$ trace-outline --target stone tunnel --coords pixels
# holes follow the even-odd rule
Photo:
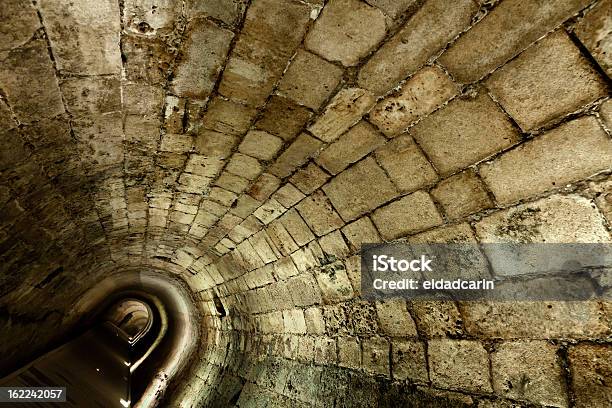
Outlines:
[[[340,407],[607,408],[612,406],[612,304],[609,299],[504,302],[498,301],[367,299],[362,295],[360,252],[364,243],[612,243],[612,0],[0,0],[0,376],[8,376],[82,335],[103,315],[135,339],[150,314],[158,316],[156,348],[144,360],[134,400],[121,401],[124,407]],[[604,291],[611,294],[612,278],[602,279]]]

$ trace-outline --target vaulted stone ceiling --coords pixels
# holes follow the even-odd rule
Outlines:
[[[204,315],[201,351],[175,399],[183,403],[255,406],[334,406],[385,403],[385,389],[395,397],[488,407],[505,405],[499,398],[553,406],[595,407],[610,402],[611,363],[609,302],[543,304],[371,303],[360,300],[358,253],[361,243],[404,238],[415,241],[610,242],[612,138],[612,103],[610,99],[612,2],[608,0],[327,0],[70,0],[1,0],[0,9],[0,351],[7,369],[54,343],[75,321],[69,310],[84,292],[106,277],[132,268],[151,268],[185,279]],[[520,388],[523,377],[536,384]]]

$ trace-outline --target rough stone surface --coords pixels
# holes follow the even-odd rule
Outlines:
[[[323,189],[328,196],[343,219],[347,221],[352,220],[365,213],[392,199],[396,194],[394,187],[383,171],[372,158],[367,158],[331,180]],[[346,200],[349,196],[351,200]]]
[[[268,132],[278,136],[286,141],[294,138],[311,116],[311,112],[307,109],[301,106],[296,104],[289,99],[278,96],[273,96],[267,104],[261,117],[256,124],[257,128]]]
[[[570,122],[543,134],[492,161],[481,166],[481,175],[499,202],[507,203],[531,196],[544,191],[562,187],[566,184],[592,175],[600,171],[610,169],[612,153],[612,142],[593,117],[584,117]],[[538,174],[537,182],[525,182],[533,179],[533,174]]]
[[[560,31],[547,37],[521,54],[520,56],[497,71],[487,80],[486,84],[507,112],[513,117],[523,130],[527,131],[540,127],[553,119],[572,112],[593,101],[608,94],[603,80],[591,66],[564,32]],[[558,92],[561,86],[564,92]]]
[[[441,224],[443,221],[429,195],[425,192],[421,191],[417,191],[375,211],[372,218],[383,238],[389,240],[418,232]]]
[[[509,120],[495,104],[487,94],[481,93],[477,95],[454,100],[442,109],[421,121],[411,129],[410,132],[442,175],[448,175],[464,168],[514,144],[519,138]]]
[[[301,201],[296,207],[300,214],[312,230],[317,236],[321,236],[338,228],[343,225],[342,219],[338,215],[325,195],[322,191],[318,191]]]
[[[392,365],[393,377],[400,380],[409,380],[415,382],[427,383],[428,377],[424,344],[418,341],[404,340],[394,340],[392,344]]]
[[[357,65],[360,59],[368,54],[378,42],[382,40],[386,33],[386,25],[383,13],[377,9],[357,0],[331,0],[317,20],[305,40],[305,46],[310,50],[320,55],[330,61],[337,61],[347,66]],[[368,22],[367,26],[362,25],[364,21]]]
[[[31,39],[34,33],[40,26],[39,19],[35,9],[31,4],[27,4],[19,0],[6,0],[0,9],[0,45],[0,51],[9,50],[24,44]]]
[[[433,198],[442,205],[447,216],[452,219],[457,219],[488,208],[492,207],[493,203],[484,187],[482,182],[472,170],[466,170],[439,183],[431,192]]]
[[[370,120],[387,136],[394,136],[400,133],[419,118],[430,113],[457,93],[457,87],[448,76],[436,66],[423,68],[402,85],[399,91],[395,92],[378,103],[369,115]]]
[[[456,1],[451,6],[444,0],[427,1],[409,20],[406,25],[376,52],[362,68],[359,73],[359,85],[378,94],[384,93],[399,82],[420,69],[431,56],[435,54],[470,24],[472,17],[477,12],[477,7],[474,2],[466,0]]]
[[[610,363],[612,360],[612,351],[608,345],[596,345],[582,344],[570,348],[568,355],[571,368],[573,390],[577,397],[574,405],[579,408],[594,407],[602,407],[609,406],[612,402],[612,393],[607,384],[608,379],[612,376],[612,367]]]
[[[526,4],[519,0],[503,1],[482,21],[466,34],[459,38],[448,51],[441,56],[440,61],[450,72],[454,78],[463,83],[469,83],[479,79],[503,64],[520,52],[533,42],[588,4],[587,0],[568,0],[556,1],[550,0],[539,3]],[[514,27],[508,31],[506,27]]]
[[[247,134],[241,143],[238,148],[240,152],[262,160],[270,160],[277,155],[276,154],[283,144],[283,142],[280,138],[263,131],[254,130],[247,133]]]
[[[472,340],[435,339],[428,342],[428,352],[431,382],[436,385],[444,388],[459,389],[466,389],[478,392],[491,392],[492,390],[489,379],[488,353],[480,342]]]
[[[612,6],[611,2],[609,1],[601,1],[589,11],[576,27],[576,34],[608,76],[612,76],[612,46],[610,20],[612,16],[611,12]]]

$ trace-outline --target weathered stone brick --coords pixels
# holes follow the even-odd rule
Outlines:
[[[430,196],[426,192],[418,191],[375,211],[372,218],[384,240],[390,240],[414,233],[442,224],[443,221]]]
[[[102,0],[98,2],[72,3],[67,3],[61,0],[46,0],[39,5],[56,62],[59,69],[70,73],[96,75],[121,73],[120,36],[121,26],[119,4],[111,0]]]
[[[202,122],[203,127],[223,134],[232,135],[242,135],[249,127],[256,113],[256,109],[219,97],[212,99],[208,106]]]
[[[362,359],[363,363],[363,369],[372,374],[380,374],[389,377],[390,375],[390,361],[389,354],[390,346],[388,340],[378,337],[364,338],[363,345]]]
[[[375,104],[375,98],[373,94],[367,90],[356,88],[346,88],[339,91],[330,102],[321,116],[317,119],[315,123],[307,129],[318,138],[326,142],[331,142],[335,140],[353,125],[358,122],[363,115]]]
[[[377,243],[381,241],[381,239],[372,221],[367,217],[363,217],[349,224],[342,228],[342,232],[345,236],[353,249],[356,251],[360,250],[363,243]]]
[[[416,326],[406,307],[406,302],[402,299],[395,299],[391,300],[376,302],[376,306],[379,325],[385,334],[394,337],[411,337],[417,335]]]
[[[332,338],[321,336],[315,338],[315,355],[314,359],[315,363],[320,364],[335,364],[337,359],[336,344],[336,340]]]
[[[238,143],[238,137],[232,135],[220,133],[202,128],[198,133],[195,139],[195,150],[199,153],[203,155],[215,157],[226,158],[230,156],[233,148]]]
[[[507,112],[513,117],[523,130],[527,131],[537,128],[558,117],[568,114],[593,101],[608,94],[605,83],[599,75],[589,64],[564,31],[561,30],[547,37],[528,49],[512,61],[497,71],[487,80],[486,84]],[[559,93],[560,86],[565,90]]]
[[[185,172],[196,174],[207,177],[214,177],[220,171],[224,164],[224,162],[218,158],[205,156],[203,155],[191,154],[188,159],[185,168]]]
[[[384,37],[386,33],[386,25],[383,13],[377,9],[357,0],[331,0],[325,7],[307,36],[305,42],[305,47],[331,61],[338,61],[347,66],[357,65],[360,59],[366,56]],[[363,21],[369,22],[364,26]]]
[[[233,100],[243,102],[250,106],[260,106],[265,100],[283,71],[294,50],[299,44],[304,34],[309,18],[311,8],[307,5],[286,0],[255,0],[248,8],[243,29],[232,53],[219,86],[219,93]]]
[[[322,147],[323,143],[320,141],[305,133],[303,133],[298,136],[286,150],[279,156],[274,164],[268,170],[279,177],[286,177],[298,167],[302,165]]]
[[[342,69],[309,52],[300,49],[297,53],[278,86],[278,90],[280,94],[312,109],[317,110],[321,105],[331,94],[335,89],[342,77]]]
[[[306,333],[306,324],[303,311],[300,309],[293,309],[289,310],[283,310],[283,317],[285,332],[292,333]]]
[[[320,165],[333,174],[337,174],[353,163],[357,161],[381,145],[385,143],[386,139],[377,132],[374,127],[365,121],[361,121],[321,152],[316,161]]]
[[[611,242],[610,236],[605,229],[602,216],[589,199],[575,195],[562,196],[557,195],[495,213],[475,224],[476,232],[481,242],[582,242],[586,243]]]
[[[330,199],[344,220],[350,221],[388,201],[397,195],[396,190],[381,168],[377,165],[373,158],[369,157],[349,169],[341,173],[324,186],[323,189]]]
[[[321,236],[341,227],[345,224],[340,217],[335,211],[328,199],[322,191],[317,191],[304,199],[295,207],[311,229],[317,236]]]
[[[586,14],[584,18],[578,23],[575,29],[575,33],[609,77],[612,76],[612,57],[610,53],[612,46],[610,38],[610,30],[609,22],[612,17],[612,4],[610,0],[602,0]]]
[[[327,258],[332,260],[337,259],[344,259],[350,252],[342,236],[342,234],[338,229],[324,236],[319,239],[319,243],[323,252]]]
[[[282,255],[288,256],[299,248],[285,228],[279,221],[273,221],[268,227],[267,232],[270,238]],[[292,266],[295,268],[295,265]]]
[[[288,288],[292,296],[293,301],[296,306],[309,306],[321,303],[321,295],[315,279],[309,274],[302,274],[292,278],[288,282]]]
[[[457,87],[444,71],[434,65],[433,67],[426,67],[419,71],[402,85],[400,89],[378,103],[369,115],[370,120],[387,136],[394,136],[400,133],[419,118],[432,112],[445,102],[457,94]]]
[[[48,53],[46,44],[44,40],[35,40],[20,48],[13,50],[2,56],[3,60],[0,66],[0,85],[9,103],[20,122],[27,123],[41,119],[53,117],[64,112],[60,91],[52,64]]]
[[[72,115],[77,116],[82,116],[100,114],[105,114],[122,110],[120,82],[118,78],[112,77],[106,77],[104,78],[73,78],[62,82],[61,89],[65,99],[67,108]],[[130,102],[131,98],[127,95],[133,95],[132,90],[127,87],[123,89],[126,97],[125,108],[129,109],[128,113],[135,113],[132,109],[137,110],[139,114],[147,114],[146,109],[140,109]],[[144,101],[150,101],[151,104],[157,106],[155,96],[146,93]],[[159,106],[160,110],[163,99],[161,96]],[[140,99],[142,105],[143,99]],[[159,110],[155,113],[159,114]]]
[[[267,225],[268,224],[277,218],[287,210],[279,203],[275,200],[271,199],[267,201],[254,212],[253,215]]]
[[[376,159],[389,175],[394,183],[403,192],[410,192],[434,183],[439,179],[435,170],[410,136],[411,135],[402,135],[376,151]]]
[[[181,11],[181,5],[170,2],[163,2],[152,0],[125,0],[123,7],[123,22],[126,30],[133,33],[144,34],[151,36],[169,34],[172,30]]]
[[[269,198],[277,189],[280,184],[280,179],[273,175],[268,173],[262,173],[259,177],[255,183],[251,187],[247,193],[259,201],[263,201]]]
[[[187,135],[173,134],[168,133],[162,136],[160,148],[161,151],[165,151],[179,153],[183,153],[188,152],[192,149],[194,142],[193,137]]]
[[[612,402],[612,391],[607,382],[609,378],[612,378],[612,350],[609,345],[603,344],[599,345],[581,344],[570,348],[568,355],[572,381],[572,387],[575,397],[575,405],[577,408],[598,407],[604,407],[609,406]]]
[[[291,177],[290,181],[304,194],[310,194],[327,182],[330,177],[331,176],[314,163],[312,162],[305,167],[299,170]]]
[[[574,182],[611,167],[612,141],[601,128],[594,117],[584,117],[567,123],[533,139],[481,167],[481,174],[498,201],[505,204]]]
[[[425,352],[425,348],[422,342],[418,341],[404,340],[393,340],[392,345],[392,371],[394,379],[403,380],[409,380],[415,382],[421,382],[425,383],[429,380],[427,370],[427,366]]]
[[[231,158],[225,169],[227,171],[233,174],[239,175],[246,178],[250,180],[254,180],[262,171],[262,167],[258,160],[252,157],[239,153],[235,153]]]
[[[452,47],[441,56],[439,60],[450,72],[454,78],[463,83],[468,83],[479,79],[496,68],[502,65],[540,37],[590,3],[586,0],[549,0],[539,3],[526,4],[519,0],[512,0],[501,3],[488,15],[454,43]],[[506,27],[514,27],[510,32]]]
[[[544,341],[516,341],[514,342],[506,342],[496,346],[491,356],[493,387],[495,392],[509,398],[521,400],[526,400],[546,406],[568,407],[568,398],[563,373],[561,358],[557,353],[559,348]]]
[[[237,194],[239,194],[243,192],[247,189],[250,182],[245,178],[226,172],[222,172],[214,184],[226,190],[232,191]]]
[[[325,303],[335,303],[347,300],[353,298],[353,290],[345,269],[343,264],[341,262],[337,262],[319,269],[315,273],[315,277],[320,288],[322,297]]]
[[[415,6],[417,2],[416,0],[368,0],[368,3],[378,8],[382,11],[389,16],[394,19],[400,16],[405,12]]]
[[[24,44],[31,39],[34,33],[40,26],[39,19],[35,9],[32,4],[27,4],[20,0],[7,0],[3,2],[3,6],[0,12],[0,50],[9,50]]]
[[[272,198],[276,199],[280,203],[287,208],[291,207],[303,199],[306,196],[294,186],[290,182],[281,187],[273,194]]]
[[[491,208],[493,203],[484,187],[483,183],[473,170],[469,169],[440,182],[431,192],[432,196],[442,205],[447,216],[451,219],[457,219],[466,216],[484,209]]]
[[[453,100],[447,106],[424,119],[412,128],[410,132],[442,175],[449,175],[512,145],[518,140],[518,136],[509,120],[486,93],[482,92],[478,95]]]
[[[300,247],[305,245],[309,242],[313,240],[315,237],[299,214],[295,209],[291,209],[281,216],[279,220],[295,241]]]
[[[246,135],[238,148],[240,152],[262,160],[271,160],[276,154],[281,147],[283,143],[281,139],[266,132],[255,130],[251,130]]]
[[[234,25],[238,23],[246,7],[246,1],[242,0],[219,0],[202,2],[198,0],[186,0],[185,3],[186,13],[190,18],[196,16],[209,16],[220,20],[229,25]]]
[[[262,116],[255,125],[259,129],[263,130],[278,136],[287,141],[293,139],[299,132],[312,115],[310,110],[297,104],[291,100],[274,94],[265,106]]]
[[[323,319],[323,315],[321,309],[317,307],[311,307],[304,310],[304,314],[308,333],[318,335],[325,334],[325,323]]]
[[[343,336],[338,338],[338,365],[342,367],[350,368],[358,371],[361,367],[361,343],[359,338],[353,337],[347,337]]]
[[[229,49],[230,43],[234,35],[231,31],[224,29],[205,19],[196,19],[189,24],[187,37],[183,45],[183,57],[178,66],[171,87],[175,94],[179,96],[200,99],[205,99],[212,91]]]
[[[127,79],[131,81],[158,85],[164,83],[167,77],[173,57],[167,44],[158,38],[144,37],[137,35],[123,35],[121,39],[122,49],[125,58],[124,67]]]
[[[428,342],[428,353],[430,368],[430,377],[433,384],[438,387],[454,389],[459,389],[477,392],[491,392],[492,390],[489,380],[489,360],[487,351],[479,341],[469,340],[434,339]]]
[[[414,73],[424,65],[429,58],[440,50],[459,33],[469,26],[473,16],[477,13],[478,8],[474,2],[466,0],[455,1],[452,5],[443,0],[427,1],[408,21],[405,26],[377,51],[363,67],[359,73],[359,85],[376,93],[381,94],[393,87],[400,81]]]

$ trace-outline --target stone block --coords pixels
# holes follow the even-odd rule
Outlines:
[[[170,50],[167,44],[159,38],[144,37],[137,35],[131,35],[127,34],[122,36],[122,49],[125,56],[124,66],[127,79],[134,82],[158,85],[165,83],[173,59],[173,55]]]
[[[395,299],[391,300],[376,302],[376,307],[379,325],[384,333],[392,337],[410,337],[417,336],[416,326],[406,307],[406,302],[402,299]]]
[[[461,314],[456,304],[452,301],[415,301],[410,303],[410,307],[419,331],[424,334],[427,338],[444,337],[453,337],[463,334],[463,325]]]
[[[230,156],[233,148],[238,142],[238,137],[233,135],[220,133],[206,129],[200,129],[195,139],[195,150],[200,154],[211,157],[226,158]]]
[[[288,183],[281,187],[274,193],[272,197],[280,203],[287,208],[289,208],[296,204],[306,196],[300,191],[291,183]]]
[[[381,239],[376,228],[369,217],[362,217],[342,228],[342,232],[348,241],[351,247],[355,251],[360,251],[362,243],[377,243],[381,242]]]
[[[392,374],[394,379],[401,380],[409,380],[413,382],[420,382],[425,383],[429,380],[428,375],[424,343],[419,341],[403,340],[392,340]]]
[[[361,58],[365,57],[384,37],[386,33],[386,24],[384,15],[381,11],[362,2],[355,0],[331,0],[325,7],[305,39],[305,47],[331,61],[337,61],[346,66],[353,66],[358,64]],[[364,25],[365,20],[368,24]]]
[[[248,195],[241,195],[236,202],[236,205],[229,211],[233,214],[243,218],[247,217],[255,211],[262,203]]]
[[[292,260],[290,257],[282,257],[284,258],[279,258],[278,262],[274,262],[274,271],[275,275],[278,280],[286,279],[293,276],[297,275],[299,273]],[[273,241],[271,245],[274,245]]]
[[[493,207],[494,204],[486,191],[482,182],[473,170],[469,169],[440,182],[431,192],[434,199],[442,205],[447,216],[452,220],[461,218],[482,210]]]
[[[311,307],[304,310],[304,314],[307,327],[307,331],[309,334],[320,335],[325,334],[325,323],[323,319],[323,315],[321,309],[317,307]]]
[[[311,229],[317,236],[321,236],[341,227],[345,224],[332,206],[328,199],[322,191],[317,191],[304,199],[295,207]]]
[[[353,298],[353,290],[344,266],[341,262],[336,262],[336,263],[324,266],[315,272],[315,277],[319,286],[324,303],[335,303],[344,301]]]
[[[337,93],[332,99],[321,116],[308,129],[313,135],[325,142],[331,142],[335,140],[347,130],[361,119],[364,114],[368,112],[375,102],[375,96],[370,92],[366,90],[358,88],[344,88]]]
[[[295,251],[299,248],[290,235],[279,221],[275,221],[268,225],[267,232],[270,238],[282,255],[287,256]]]
[[[11,51],[0,57],[3,59],[0,65],[0,86],[10,106],[20,122],[25,123],[33,122],[45,118],[50,118],[65,112],[53,65],[48,53],[46,42],[42,40],[35,40],[20,48]]]
[[[227,100],[221,97],[214,97],[207,106],[207,110],[202,120],[202,126],[207,129],[213,130],[220,133],[230,135],[241,135],[246,132],[250,125],[252,120],[256,114],[255,109],[233,101]]]
[[[292,140],[300,131],[313,114],[310,110],[297,104],[290,99],[277,95],[273,95],[268,102],[263,110],[262,117],[256,122],[255,126],[259,129],[263,130],[280,137],[286,141]]]
[[[603,0],[587,12],[585,16],[575,27],[575,33],[609,77],[612,77],[612,57],[609,53],[612,48],[612,43],[610,37],[611,29],[608,23],[612,17],[612,2],[609,0]]]
[[[307,160],[315,155],[323,145],[322,142],[305,133],[301,133],[277,159],[274,164],[270,166],[269,171],[273,174],[279,177],[286,177],[292,173],[297,168],[307,162]]]
[[[370,121],[380,129],[386,136],[395,136],[401,133],[410,125],[421,117],[429,114],[451,98],[456,95],[458,91],[457,87],[446,73],[436,66],[429,66],[419,71],[402,84],[398,91],[394,92],[378,103],[369,115]]]
[[[519,138],[510,121],[485,92],[480,92],[478,95],[455,99],[446,106],[423,120],[413,127],[410,132],[442,175],[449,175],[481,160],[514,144]]]
[[[489,378],[489,359],[487,351],[479,341],[472,340],[433,339],[428,342],[428,357],[431,381],[435,386],[448,389],[457,389],[475,392],[491,392],[492,390]]]
[[[378,147],[386,142],[386,139],[378,133],[374,127],[365,121],[361,121],[320,153],[316,160],[317,163],[322,166],[332,174],[337,174],[353,163],[362,158]]]
[[[112,74],[119,75],[121,71],[120,36],[121,28],[119,3],[109,0],[104,0],[92,3],[67,3],[61,0],[49,0],[40,3],[39,7],[45,23],[46,32],[49,37],[56,63],[59,70],[75,74],[92,75]]]
[[[62,82],[61,89],[66,103],[66,107],[72,115],[77,116],[97,115],[120,111],[122,107],[121,96],[122,92],[120,80],[114,77],[104,77],[102,78],[71,78]],[[144,86],[144,96],[134,87],[125,86],[123,89],[125,100],[126,113],[150,114],[153,106],[158,110],[154,114],[159,115],[163,101],[163,94],[153,95],[148,92],[149,87]]]
[[[36,10],[32,4],[27,4],[20,0],[6,0],[0,12],[0,45],[0,50],[4,51],[12,49],[22,45],[29,41],[32,37],[34,33],[40,26],[40,22]]]
[[[612,141],[599,125],[595,117],[585,117],[571,121],[539,136],[506,153],[489,163],[482,165],[480,173],[499,203],[506,204],[535,195],[541,192],[562,187],[567,184],[586,178],[598,172],[611,168]]]
[[[291,294],[293,301],[296,306],[309,306],[321,303],[321,294],[316,282],[312,275],[305,273],[289,279],[288,284],[288,288]]]
[[[231,191],[237,194],[241,194],[243,192],[247,189],[250,182],[245,178],[226,172],[222,172],[216,181],[215,185],[227,190]]]
[[[418,191],[375,211],[372,216],[372,220],[385,240],[390,240],[415,233],[442,224],[443,220],[429,194],[423,191]]]
[[[338,355],[338,366],[349,368],[355,370],[359,370],[361,367],[361,343],[358,337],[350,337],[342,336],[337,339]]]
[[[377,164],[373,158],[369,157],[356,164],[338,175],[322,188],[330,199],[344,220],[349,221],[354,219],[368,212],[395,197],[397,193],[395,188],[384,172]]]
[[[220,20],[229,25],[236,25],[240,20],[248,3],[243,0],[219,0],[202,2],[198,0],[185,0],[185,10],[186,14],[189,18],[203,16],[208,16]]]
[[[278,89],[280,94],[296,102],[312,109],[317,110],[326,99],[330,96],[337,86],[342,78],[343,70],[333,64],[328,62],[316,55],[304,50],[299,49],[279,84]]]
[[[280,138],[263,131],[251,130],[246,135],[238,148],[240,152],[262,160],[270,160],[276,156],[276,154],[282,146],[283,142]]]
[[[190,154],[185,167],[185,172],[199,175],[207,177],[215,177],[222,168],[224,163],[221,159],[214,157],[210,157],[202,155]]]
[[[289,333],[306,334],[306,323],[304,318],[304,314],[302,309],[292,309],[288,310],[283,310],[283,316],[284,328],[285,332]]]
[[[367,372],[374,375],[382,375],[390,378],[390,345],[387,339],[376,337],[371,337],[363,340],[363,348],[362,353],[363,369]]]
[[[192,149],[194,144],[194,140],[192,136],[187,135],[173,134],[169,133],[163,135],[161,141],[160,150],[163,151],[178,153],[184,153],[188,152]]]
[[[303,194],[310,194],[327,182],[330,177],[331,176],[314,163],[311,162],[305,167],[297,171],[290,179],[291,183],[297,187]]]
[[[287,210],[279,203],[272,199],[270,199],[258,208],[253,214],[257,218],[262,222],[267,225],[274,220],[284,213]]]
[[[319,243],[323,252],[327,259],[333,260],[340,259],[344,259],[350,252],[342,236],[342,234],[338,229],[324,236],[319,239]]]
[[[176,69],[175,75],[170,87],[177,96],[198,99],[204,99],[209,96],[216,82],[230,47],[230,43],[234,35],[231,31],[224,29],[205,19],[196,19],[188,25],[182,52],[183,56]]]
[[[235,153],[230,159],[224,170],[233,174],[241,176],[250,180],[254,180],[262,171],[262,167],[258,160],[252,157],[245,155],[241,153]]]
[[[315,237],[299,214],[295,209],[291,209],[281,216],[279,220],[292,237],[299,247],[303,246],[314,239]]]
[[[603,408],[612,405],[612,389],[607,382],[612,376],[612,349],[609,345],[603,344],[581,344],[576,346],[571,347],[568,354],[572,383],[572,387],[575,398],[574,405],[577,408]]]
[[[590,243],[599,243],[611,242],[610,234],[605,229],[602,215],[593,205],[591,201],[583,197],[575,195],[562,196],[556,195],[495,213],[475,224],[476,232],[481,242],[522,242],[573,243],[577,242]]]
[[[493,387],[496,393],[517,400],[527,400],[531,402],[547,406],[568,407],[568,397],[566,389],[561,358],[558,354],[558,347],[544,341],[535,341],[523,341],[505,342],[496,346],[491,356]]]
[[[360,70],[358,81],[360,86],[370,90],[377,94],[383,94],[399,82],[417,71],[426,63],[429,58],[439,52],[450,41],[470,25],[473,17],[478,12],[478,6],[472,1],[464,0],[456,1],[451,5],[445,0],[427,1],[389,41],[380,48]]]
[[[251,187],[247,193],[257,200],[262,201],[267,200],[277,189],[281,182],[277,177],[271,174],[267,173],[262,173],[259,177],[255,183]]]
[[[522,0],[512,0],[501,3],[467,33],[459,38],[439,59],[455,79],[463,83],[470,83],[479,79],[505,63],[539,38],[588,5],[589,0],[549,0],[538,3],[525,4]],[[510,32],[506,27],[514,27]]]
[[[328,365],[335,364],[337,359],[336,340],[332,338],[321,336],[315,337],[315,354],[314,359],[315,363],[320,364]]]
[[[607,94],[607,89],[604,81],[583,56],[563,30],[550,35],[525,51],[512,61],[494,73],[486,82],[487,86],[507,112],[512,116],[525,132],[541,127],[556,118],[562,117]],[[565,90],[559,93],[560,86]]]
[[[417,5],[417,0],[368,0],[368,3],[382,10],[385,14],[394,19],[398,18],[404,13],[409,10],[413,8]]]
[[[436,182],[438,178],[435,170],[420,149],[409,135],[402,135],[377,150],[375,154],[378,162],[385,170],[397,187],[403,192],[411,192]]]

